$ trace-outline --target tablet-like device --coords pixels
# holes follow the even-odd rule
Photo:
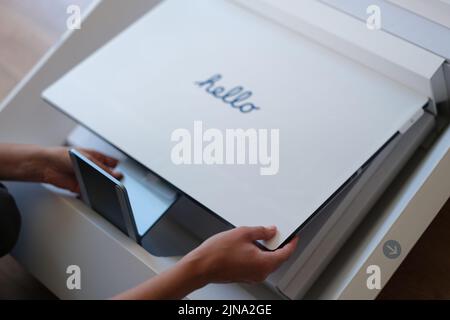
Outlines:
[[[69,151],[69,153],[73,163],[75,172],[79,185],[82,199],[85,203],[124,233],[137,241],[137,234],[135,222],[130,209],[127,191],[123,184],[77,150],[73,149]]]

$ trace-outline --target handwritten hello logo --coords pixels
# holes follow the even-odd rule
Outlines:
[[[261,109],[253,103],[248,100],[253,96],[252,91],[245,90],[243,86],[237,86],[229,90],[222,86],[218,85],[218,82],[223,79],[221,74],[217,74],[206,80],[195,82],[195,84],[201,88],[205,88],[206,92],[210,94],[214,97],[221,100],[228,105],[233,108],[237,109],[241,112],[246,114],[256,111]]]

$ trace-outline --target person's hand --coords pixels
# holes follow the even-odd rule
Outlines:
[[[240,227],[214,236],[207,240],[201,245],[178,262],[174,267],[159,275],[125,292],[119,294],[113,299],[124,300],[140,300],[181,299],[191,292],[196,290],[210,283],[228,283],[232,282],[251,283],[261,282],[291,256],[296,247],[298,239],[295,238],[281,249],[271,252],[262,250],[254,242],[258,240],[269,240],[275,236],[277,228],[251,227]]]
[[[36,169],[41,171],[41,182],[50,184],[70,191],[79,193],[79,186],[74,171],[70,156],[67,148],[63,147],[57,147],[53,148],[45,148],[39,164]],[[77,149],[85,156],[114,177],[118,179],[122,179],[122,174],[113,170],[118,165],[118,160],[93,150],[85,149]]]
[[[47,148],[36,145],[16,144],[0,144],[0,180],[11,181],[36,182],[47,183],[75,192],[79,192],[79,188],[68,151],[68,148],[62,147]],[[114,170],[119,161],[96,151],[84,149],[78,150],[106,171],[121,180],[122,175]]]
[[[262,227],[240,227],[230,231],[218,234],[205,241],[203,244],[182,259],[181,263],[186,263],[195,265],[195,269],[199,271],[200,281],[204,284],[212,282],[217,283],[242,282],[247,283],[253,283],[262,282],[284,262],[289,258],[294,251],[296,247],[298,239],[296,238],[282,248],[275,251],[263,251],[254,242],[258,240],[269,240],[275,236],[277,228],[273,227],[268,228]]]

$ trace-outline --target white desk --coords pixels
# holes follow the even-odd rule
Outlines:
[[[159,273],[176,262],[177,258],[159,258],[149,254],[75,199],[55,192],[41,185],[28,184],[9,184],[23,214],[23,229],[14,255],[27,269],[59,297],[67,299],[94,298],[106,298]],[[346,298],[371,299],[376,297],[380,290],[368,290],[366,286],[366,269],[368,265],[377,264],[382,268],[382,286],[386,283],[449,197],[450,193],[450,129],[447,129],[431,148],[418,153],[395,182],[310,291],[307,297],[324,298]],[[47,54],[31,73],[2,104],[0,118],[0,142],[22,142],[49,145],[61,144],[74,127],[74,123],[45,104],[40,98],[42,90],[135,18],[158,1],[134,0],[132,5],[119,0],[108,0],[96,5],[90,16],[83,23],[81,32],[68,33],[61,42]],[[222,285],[211,285],[191,294],[187,298],[196,299],[206,298],[243,299],[277,298],[278,297],[262,285],[251,286],[234,284]],[[73,264],[80,265],[82,272],[82,290],[69,291],[66,286],[66,267]],[[394,261],[383,257],[382,246],[387,239],[396,239],[402,246],[402,255]],[[110,19],[111,15],[118,19]]]

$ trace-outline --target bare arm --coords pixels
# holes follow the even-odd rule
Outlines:
[[[42,178],[42,172],[37,171],[37,167],[41,161],[40,159],[44,158],[43,148],[33,145],[0,144],[0,179],[10,181],[40,181]]]
[[[204,286],[205,285],[204,281],[195,264],[183,261],[180,261],[175,267],[160,275],[146,281],[136,287],[114,297],[113,300],[162,300],[181,299],[193,291]]]
[[[273,252],[263,251],[255,245],[254,240],[269,240],[276,234],[276,228],[251,227],[242,227],[219,234],[209,239],[185,257],[175,266],[166,272],[147,281],[136,287],[118,295],[113,299],[179,299],[209,283],[224,283],[235,282],[256,283],[262,281],[288,259],[295,249],[297,242],[297,238],[282,248]]]
[[[78,186],[72,166],[69,154],[67,148],[59,147],[47,148],[35,145],[13,144],[0,144],[0,180],[7,181],[13,181],[36,182],[48,183],[74,192],[78,192]],[[114,171],[113,169],[118,164],[117,160],[92,150],[80,149],[81,152],[108,172],[117,178],[121,178],[121,174]]]

